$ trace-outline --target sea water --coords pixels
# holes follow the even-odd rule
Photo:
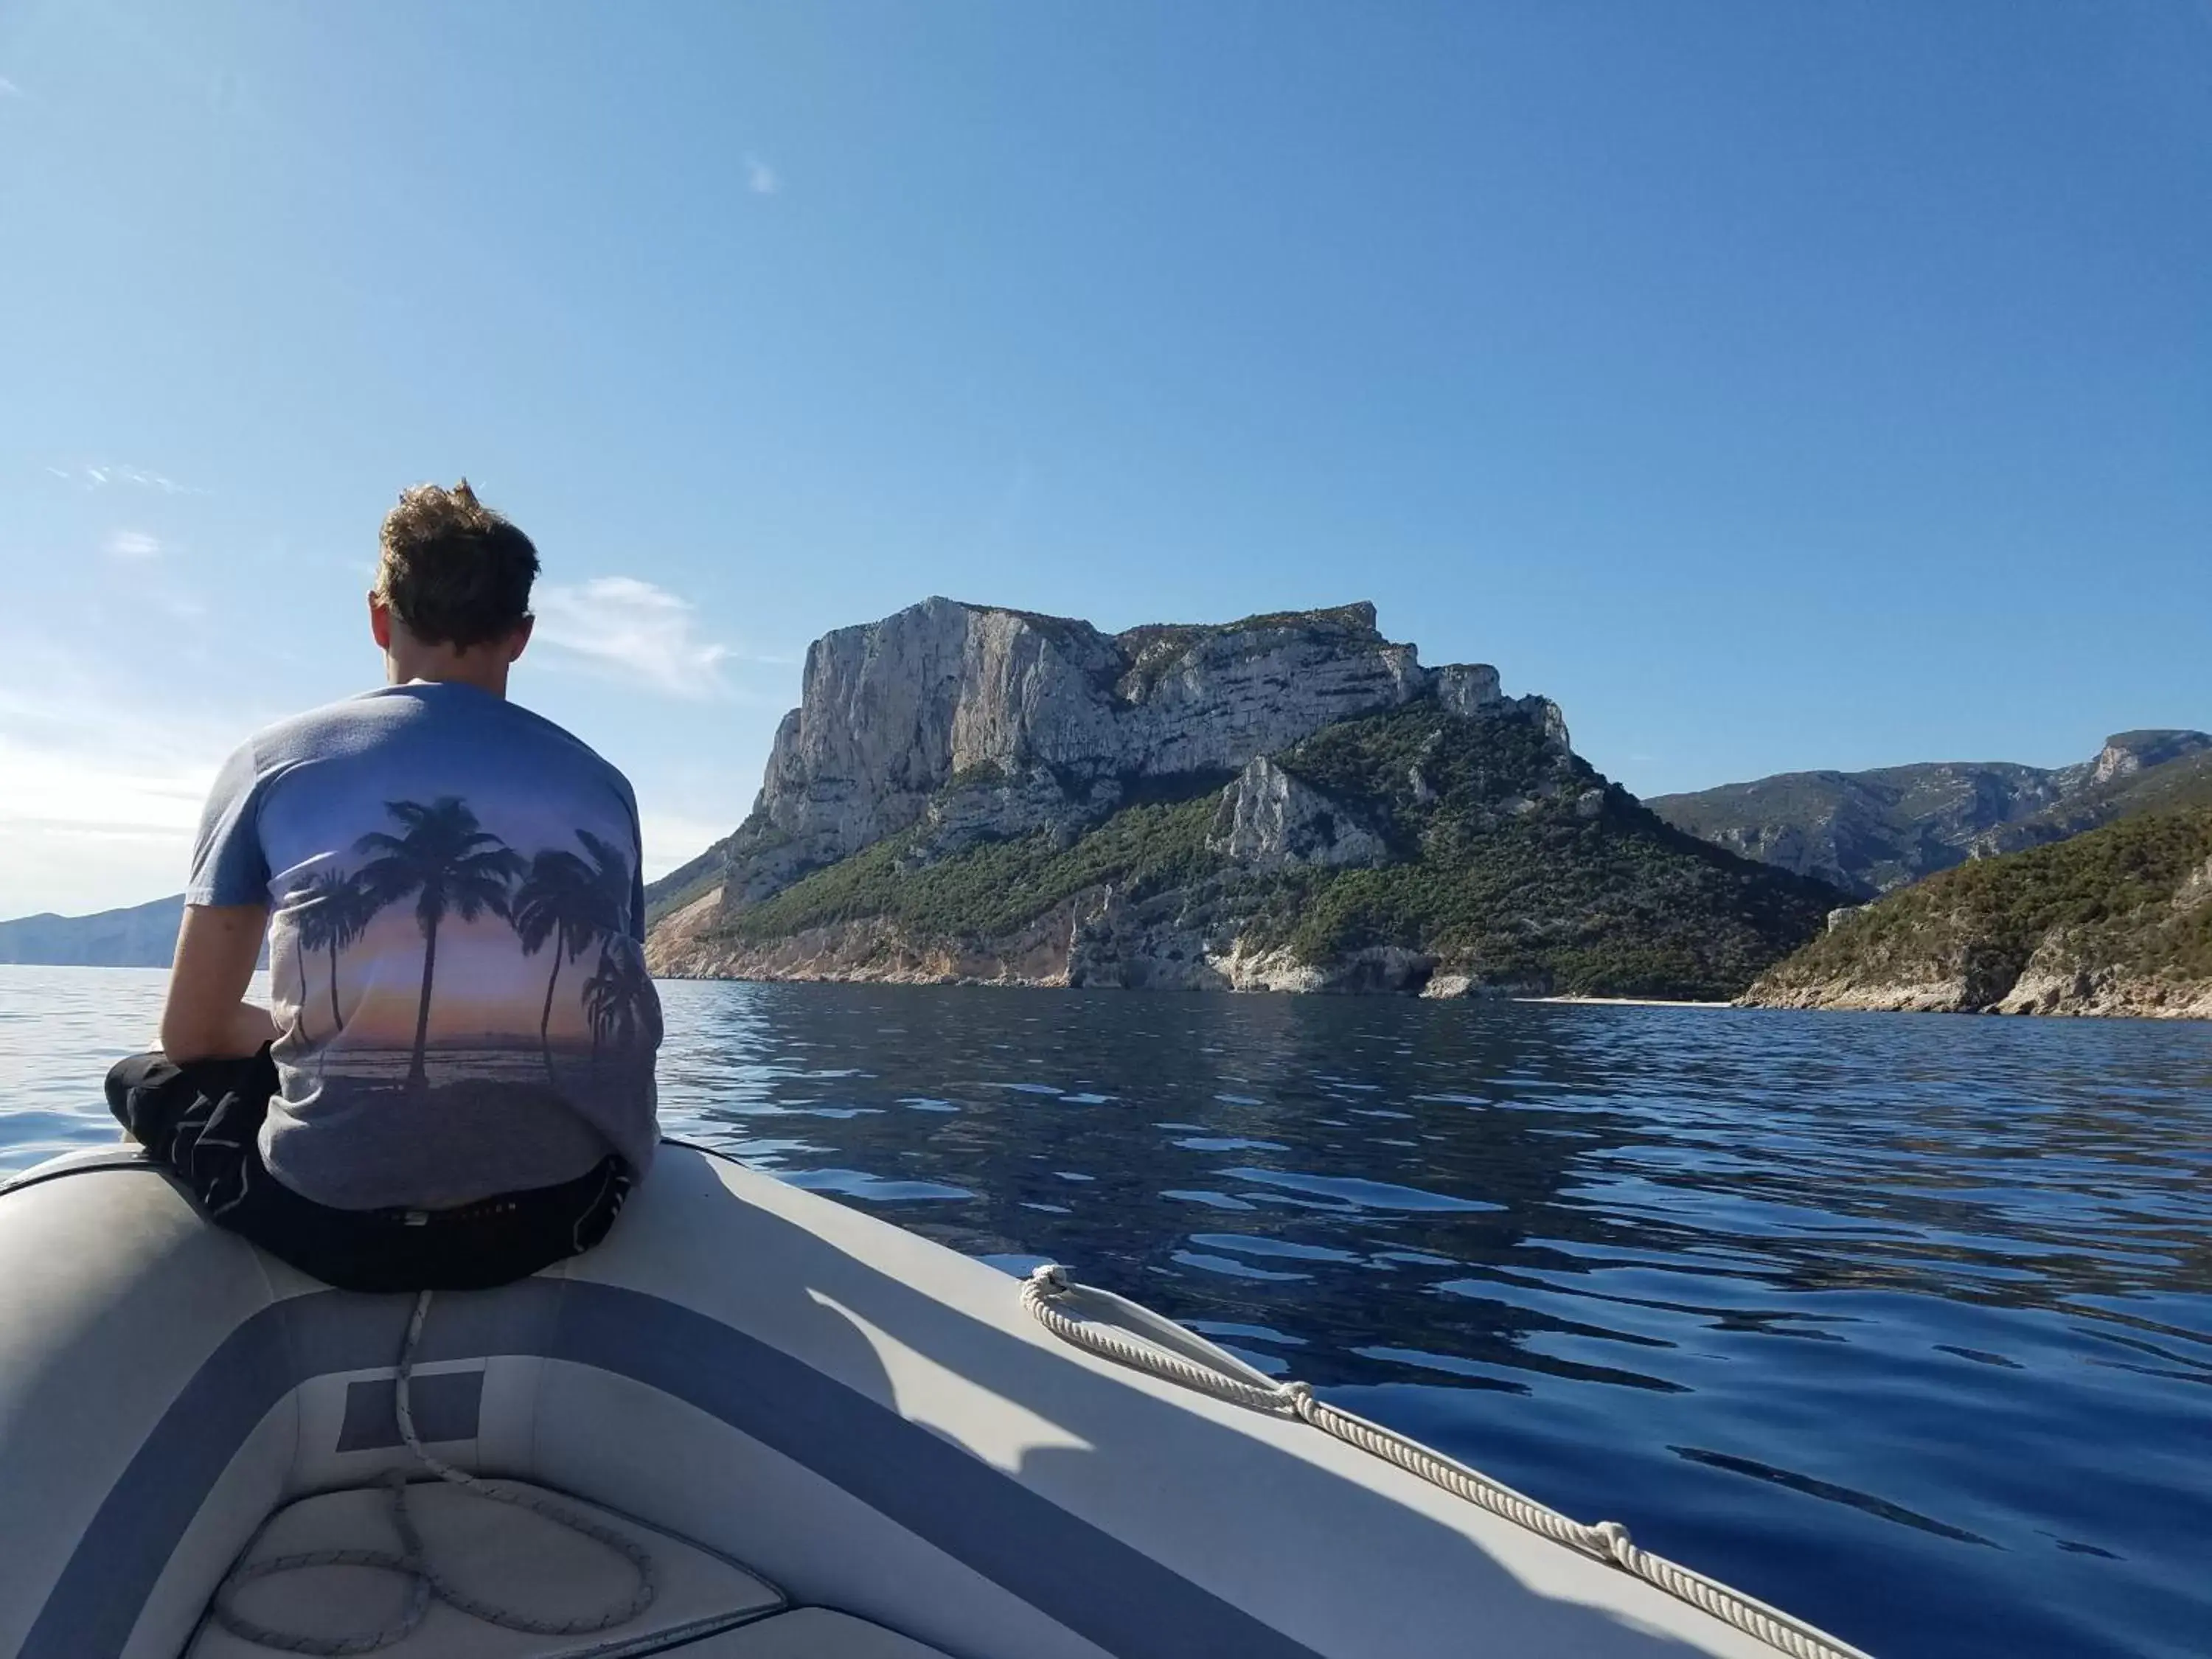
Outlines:
[[[665,1126],[1012,1270],[1047,1258],[1186,1321],[1274,1375],[1303,1376],[1343,1405],[1409,1431],[1579,1518],[1623,1520],[1638,1541],[1815,1620],[1881,1656],[2202,1655],[2212,1650],[2212,1026],[1350,999],[668,983],[661,1089]],[[114,1136],[98,1097],[103,1066],[151,1034],[162,976],[137,970],[0,969],[0,1170]]]

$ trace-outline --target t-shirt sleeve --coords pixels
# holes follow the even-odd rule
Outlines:
[[[635,853],[632,867],[630,918],[630,933],[641,945],[647,937],[647,903],[642,871],[643,857],[641,829],[634,798],[628,795],[626,791]]]
[[[251,742],[234,753],[220,771],[204,807],[196,837],[185,899],[187,904],[223,906],[267,902],[270,873],[259,835],[259,806],[267,780],[261,774]]]

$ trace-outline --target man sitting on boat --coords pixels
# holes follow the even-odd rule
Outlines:
[[[540,565],[532,541],[462,484],[410,489],[384,522],[368,619],[390,682],[383,688],[290,718],[252,738],[222,769],[200,824],[157,1051],[119,1062],[106,1079],[110,1106],[131,1134],[184,1179],[211,1218],[330,1284],[360,1290],[476,1288],[516,1279],[599,1242],[653,1154],[659,1006],[644,963],[641,835],[632,788],[621,774],[567,732],[506,699],[509,670],[531,638],[530,591]],[[266,933],[271,1006],[244,1000]]]

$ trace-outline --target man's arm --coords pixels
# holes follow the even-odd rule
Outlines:
[[[160,1026],[161,1048],[173,1062],[249,1057],[278,1035],[274,1020],[266,1010],[242,1000],[257,963],[269,916],[266,904],[186,905]]]

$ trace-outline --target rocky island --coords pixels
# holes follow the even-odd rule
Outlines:
[[[654,884],[648,954],[655,972],[674,975],[1458,994],[1490,990],[1702,998],[1732,996],[1820,928],[1843,896],[1826,883],[1748,860],[1668,825],[1573,753],[1562,711],[1543,696],[1506,696],[1489,665],[1421,665],[1415,648],[1382,637],[1371,605],[1106,634],[1082,622],[935,598],[877,623],[831,632],[807,652],[801,702],[781,724],[755,811],[731,836]]]

